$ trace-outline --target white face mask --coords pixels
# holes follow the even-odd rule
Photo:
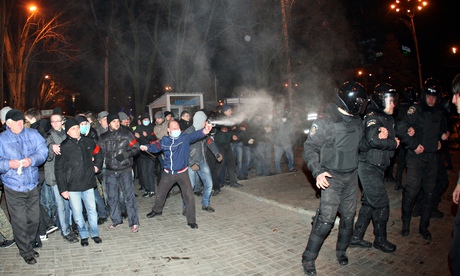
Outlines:
[[[287,118],[282,118],[282,122],[286,122],[287,120]]]
[[[179,137],[181,133],[181,131],[179,130],[172,130],[171,132],[171,136],[175,138]]]

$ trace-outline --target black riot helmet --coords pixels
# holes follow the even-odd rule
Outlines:
[[[439,81],[433,78],[429,78],[424,81],[421,97],[421,100],[426,103],[427,99],[426,98],[427,95],[436,97],[436,103],[437,105],[440,101],[442,96],[442,90],[441,85]]]
[[[403,104],[412,104],[417,101],[417,91],[412,87],[406,87],[401,95],[400,99],[400,103]]]
[[[396,91],[391,84],[386,83],[382,83],[375,86],[374,89],[373,93],[370,100],[372,105],[379,110],[382,111],[387,107],[388,99],[393,98],[393,101],[395,105],[398,103],[398,96]]]
[[[441,85],[439,81],[433,78],[429,78],[427,79],[426,79],[423,85],[423,92],[424,96],[428,95],[435,96],[441,96],[442,94],[442,90]]]
[[[349,113],[353,115],[358,115],[359,113],[363,113],[366,107],[368,100],[366,91],[362,84],[352,81],[347,81],[339,88],[338,92],[339,106],[345,110]]]

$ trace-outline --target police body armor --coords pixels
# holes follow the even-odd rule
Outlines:
[[[358,153],[359,142],[362,136],[363,132],[361,121],[359,118],[350,118],[349,122],[343,121],[336,123],[332,123],[334,130],[334,135],[331,135],[330,139],[323,144],[320,154],[321,165],[329,169],[341,172],[349,172],[355,170],[358,165]]]
[[[360,161],[364,161],[374,165],[383,166],[387,166],[390,164],[390,160],[394,154],[394,150],[384,150],[371,147],[367,142],[365,137],[363,137],[362,142],[360,149],[361,152],[359,157]],[[371,116],[380,122],[388,131],[388,139],[395,139],[394,119],[390,116],[380,115],[375,115],[375,113],[370,113],[365,117],[364,124],[368,124],[367,123]]]

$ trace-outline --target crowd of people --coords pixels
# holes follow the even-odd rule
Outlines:
[[[282,157],[285,152],[287,171],[295,172],[292,147],[294,138],[287,112],[279,112],[277,119],[257,115],[249,120],[241,121],[233,115],[233,106],[225,104],[216,111],[208,112],[201,110],[194,113],[183,111],[177,119],[171,111],[157,111],[152,118],[147,112],[135,118],[123,112],[102,111],[98,113],[78,111],[72,116],[64,116],[60,107],[54,108],[51,116],[45,118],[35,107],[24,112],[6,106],[1,110],[2,120],[2,130],[0,140],[0,172],[6,199],[9,217],[0,211],[0,247],[5,248],[16,244],[26,263],[35,264],[40,254],[34,249],[41,247],[51,233],[59,230],[64,240],[70,243],[80,242],[81,246],[89,246],[89,237],[97,244],[102,243],[98,228],[109,220],[109,229],[120,227],[126,220],[131,231],[135,233],[139,231],[139,217],[135,191],[139,189],[145,198],[155,197],[155,203],[147,217],[151,218],[161,214],[167,197],[181,192],[183,200],[183,214],[192,230],[198,228],[194,196],[201,196],[202,210],[206,212],[216,212],[211,203],[211,196],[218,196],[225,185],[234,188],[244,186],[237,181],[248,179],[250,170],[261,176],[281,173]],[[218,125],[209,123],[210,119],[224,123]],[[272,155],[274,155],[274,171],[271,170]],[[139,180],[139,187],[135,187],[135,179]]]
[[[254,169],[256,175],[263,176],[281,173],[282,157],[286,159],[286,171],[295,172],[293,150],[294,130],[287,112],[279,112],[265,117],[258,113],[242,122],[229,104],[223,104],[216,113],[201,110],[194,113],[183,111],[177,119],[171,111],[157,111],[152,118],[147,112],[135,118],[122,112],[78,112],[72,117],[63,115],[60,108],[55,108],[50,118],[43,118],[35,107],[24,112],[5,106],[1,111],[2,131],[0,135],[0,172],[10,220],[0,208],[0,246],[6,248],[16,244],[26,264],[35,264],[40,255],[35,249],[42,246],[48,235],[60,229],[61,235],[67,242],[89,246],[89,237],[97,244],[102,243],[98,228],[110,219],[109,230],[123,226],[125,220],[133,233],[139,232],[139,216],[135,189],[142,190],[145,198],[156,197],[150,213],[146,213],[147,219],[160,216],[167,199],[177,188],[183,199],[183,214],[189,227],[197,230],[195,196],[201,196],[202,211],[215,212],[210,197],[219,195],[223,186],[238,188],[242,186],[238,181],[248,179],[250,169]],[[424,240],[430,241],[432,236],[429,230],[430,218],[444,216],[437,207],[448,184],[447,170],[453,167],[447,150],[442,150],[452,131],[450,103],[437,80],[430,78],[425,81],[418,98],[414,89],[409,88],[400,94],[388,83],[378,84],[370,95],[360,83],[349,81],[341,85],[334,100],[325,107],[324,114],[314,121],[304,145],[303,158],[321,191],[320,201],[306,248],[302,256],[302,266],[307,275],[316,275],[315,263],[324,240],[328,236],[338,213],[340,217],[336,254],[339,265],[347,265],[349,261],[346,252],[348,247],[368,248],[373,247],[385,253],[393,253],[398,247],[387,239],[387,226],[390,208],[385,183],[394,180],[396,190],[403,189],[401,206],[402,236],[409,236],[411,217],[420,216],[419,233]],[[454,227],[454,238],[451,250],[452,270],[460,273],[457,266],[459,254],[460,219],[457,215]],[[451,102],[460,110],[460,75],[452,83],[453,98]],[[371,242],[364,240],[365,232],[372,221],[375,239]],[[355,223],[359,182],[362,189],[361,206]],[[460,188],[456,188],[452,199],[457,203],[460,196]],[[396,158],[397,162],[396,178],[392,169]],[[135,178],[139,179],[139,187],[135,187]],[[407,170],[404,183],[401,175]]]

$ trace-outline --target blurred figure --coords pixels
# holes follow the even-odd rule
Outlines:
[[[293,128],[288,118],[288,113],[287,111],[282,114],[282,118],[278,119],[277,123],[275,125],[274,149],[275,161],[275,173],[280,175],[281,171],[281,159],[284,152],[288,162],[288,168],[289,172],[295,172],[294,163],[294,156],[292,148],[293,134]]]
[[[458,205],[457,213],[454,220],[453,231],[453,236],[451,244],[449,256],[451,267],[452,275],[460,275],[460,206],[459,202],[460,196],[460,171],[459,173],[459,177],[454,191],[452,195],[453,197],[453,202]],[[453,95],[452,102],[456,107],[457,112],[460,114],[460,73],[454,79],[452,83],[452,89]]]
[[[428,229],[430,222],[432,207],[433,192],[436,184],[437,168],[437,152],[441,147],[441,140],[447,139],[446,135],[447,127],[443,111],[439,107],[438,102],[440,94],[440,89],[439,82],[430,78],[425,81],[422,92],[419,106],[413,105],[409,107],[407,114],[397,125],[397,135],[406,146],[408,150],[406,158],[407,162],[407,173],[406,184],[404,188],[402,202],[402,224],[401,236],[408,236],[410,231],[410,223],[412,212],[417,196],[422,189],[424,193],[423,204],[421,210],[421,216],[419,228],[419,232],[425,240],[431,240],[432,236]],[[415,134],[411,135],[411,129],[415,130]]]

